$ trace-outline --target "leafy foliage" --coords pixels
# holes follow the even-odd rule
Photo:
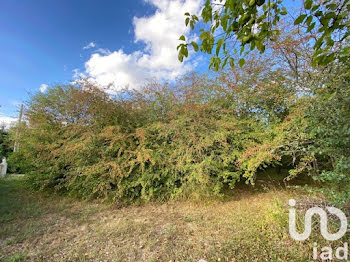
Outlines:
[[[264,76],[262,72],[257,72],[255,79],[249,78],[247,72],[242,72],[239,78],[240,84],[236,84],[230,73],[212,79],[192,74],[180,79],[176,85],[161,85],[153,83],[139,91],[127,90],[118,97],[111,97],[93,85],[57,86],[35,96],[29,101],[26,113],[28,127],[23,130],[21,137],[21,154],[27,166],[31,167],[28,176],[30,185],[37,189],[53,189],[86,198],[108,198],[118,201],[132,201],[192,196],[204,196],[221,195],[225,187],[234,187],[235,183],[243,178],[248,182],[254,183],[257,170],[272,165],[281,158],[273,152],[278,129],[268,127],[277,126],[287,113],[288,104],[287,99],[295,95],[280,83],[272,84],[267,81],[268,78],[283,81],[283,76],[277,71],[270,70],[269,75]],[[280,102],[273,102],[273,97]]]
[[[336,195],[337,201],[342,201],[349,199],[350,185],[350,102],[349,75],[349,61],[338,65],[333,72],[328,75],[324,82],[324,87],[318,87],[315,91],[315,98],[317,98],[317,103],[315,100],[310,103],[310,109],[306,115],[309,122],[308,131],[314,140],[314,144],[309,148],[313,154],[315,163],[313,167],[318,175],[315,179],[325,182],[333,182],[333,187],[330,188],[331,194]]]
[[[25,127],[21,127],[20,150],[11,156],[28,175],[28,184],[34,189],[54,191],[83,198],[98,198],[121,202],[131,202],[188,197],[221,196],[227,189],[233,189],[239,180],[254,185],[260,171],[280,164],[289,170],[289,175],[283,178],[287,181],[301,175],[308,175],[321,183],[327,184],[328,193],[343,201],[349,200],[349,107],[349,65],[347,61],[332,62],[326,66],[311,67],[312,62],[308,37],[298,35],[294,29],[288,34],[283,31],[269,51],[269,56],[254,54],[246,57],[244,67],[236,67],[210,76],[191,73],[170,84],[149,83],[140,89],[123,90],[116,95],[107,94],[101,87],[82,81],[73,85],[50,87],[47,92],[35,95],[27,104]]]
[[[9,135],[8,132],[5,131],[5,129],[0,129],[0,160],[3,157],[7,157],[11,151]]]
[[[200,51],[211,55],[210,66],[216,71],[230,63],[232,68],[235,64],[235,56],[239,49],[240,55],[244,54],[244,49],[257,50],[262,53],[266,50],[268,45],[276,40],[280,33],[280,26],[282,18],[287,15],[287,10],[283,5],[283,0],[277,0],[270,1],[260,0],[224,0],[215,1],[207,0],[201,13],[199,19],[198,15],[186,13],[185,24],[192,30],[197,30],[194,25],[199,24],[200,32],[200,40],[196,42],[187,43],[184,35],[179,38],[183,42],[178,46],[179,60],[182,62],[184,58],[188,56],[188,46],[192,46],[195,51]],[[333,1],[329,0],[323,1],[318,1],[306,0],[300,14],[294,21],[294,25],[304,25],[298,29],[312,36],[314,51],[313,55],[314,59],[314,65],[326,65],[337,59],[344,61],[348,59],[350,48],[344,43],[348,42],[350,23],[349,24],[350,4],[349,0]],[[243,66],[245,61],[243,57],[238,60],[239,66]]]

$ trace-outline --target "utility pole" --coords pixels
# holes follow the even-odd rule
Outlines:
[[[19,142],[20,128],[22,122],[23,114],[23,108],[24,108],[23,104],[21,104],[20,109],[19,117],[17,125],[16,132],[14,147],[14,152],[18,151],[19,147]]]

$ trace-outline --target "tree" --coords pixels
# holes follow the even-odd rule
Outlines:
[[[185,24],[193,30],[197,30],[196,25],[199,25],[200,35],[199,41],[186,42],[186,37],[182,35],[179,40],[183,41],[178,47],[179,54],[178,58],[182,62],[184,58],[188,56],[188,46],[191,45],[195,51],[199,51],[211,55],[210,66],[216,70],[229,64],[233,67],[236,63],[234,58],[240,49],[240,55],[241,57],[246,49],[257,50],[264,53],[270,42],[273,42],[280,33],[280,28],[281,18],[287,15],[287,10],[283,5],[283,0],[207,0],[199,18],[196,14],[185,13]],[[335,60],[345,61],[349,58],[350,49],[348,42],[350,24],[349,20],[350,4],[349,0],[340,0],[334,1],[330,0],[318,1],[306,0],[303,7],[300,11],[300,15],[294,19],[294,25],[299,25],[299,30],[303,30],[305,34],[310,34],[313,38],[309,40],[312,41],[314,50],[313,55],[313,61],[314,65],[326,65]],[[245,61],[243,57],[238,62],[240,66],[244,65]]]
[[[0,128],[0,160],[3,157],[7,157],[11,151],[10,147],[9,136],[7,132],[6,132],[4,128]]]

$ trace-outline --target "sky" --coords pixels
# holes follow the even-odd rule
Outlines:
[[[102,85],[113,83],[116,90],[128,85],[132,88],[138,87],[148,79],[171,80],[188,72],[203,64],[202,57],[191,53],[188,60],[184,63],[178,62],[176,47],[179,43],[179,36],[183,34],[192,39],[196,38],[184,25],[184,12],[198,13],[201,8],[203,0],[131,0],[127,1],[105,0],[37,0],[33,1],[23,0],[0,0],[0,122],[8,123],[16,119],[20,104],[37,92],[44,92],[50,86],[61,83],[66,84],[78,77],[90,77]]]

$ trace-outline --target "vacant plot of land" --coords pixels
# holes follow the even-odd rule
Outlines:
[[[23,177],[11,177],[0,180],[0,261],[197,261],[203,259],[211,261],[311,261],[313,237],[309,242],[298,243],[291,239],[288,232],[288,215],[285,205],[290,197],[295,197],[295,192],[284,190],[275,190],[251,193],[240,192],[229,201],[222,202],[214,201],[201,203],[195,202],[170,202],[162,204],[157,203],[119,208],[113,205],[78,201],[55,196],[47,196],[31,193],[23,186]]]

